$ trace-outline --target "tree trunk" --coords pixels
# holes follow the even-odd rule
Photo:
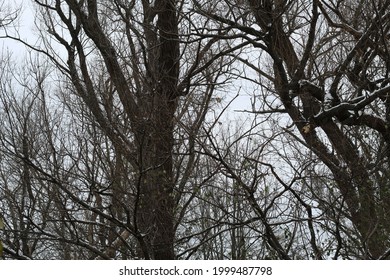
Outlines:
[[[138,129],[138,139],[140,170],[141,180],[139,186],[140,201],[138,209],[139,213],[136,221],[150,246],[148,254],[151,259],[174,259],[174,252],[173,245],[175,235],[174,231],[173,166],[173,152],[174,116],[177,106],[177,84],[179,73],[179,58],[178,21],[176,11],[175,1],[171,0],[156,1],[158,39],[157,44],[150,53],[149,67],[154,70],[150,72],[150,82],[148,95],[144,99],[144,113]]]
[[[172,161],[173,139],[173,115],[175,111],[175,105],[171,102],[167,102],[160,95],[160,102],[156,102],[152,119],[142,125],[143,132],[140,136],[139,148],[140,176],[138,190],[139,202],[136,209],[137,213],[137,219],[136,224],[145,240],[148,245],[148,252],[144,252],[142,257],[154,259],[174,259],[173,242],[174,242],[173,195],[173,178]]]

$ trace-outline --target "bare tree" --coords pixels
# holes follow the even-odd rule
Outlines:
[[[219,5],[224,7],[225,14],[210,12],[206,6],[194,1],[200,13],[210,19],[217,21],[234,30],[226,39],[237,38],[250,42],[257,52],[250,56],[241,58],[242,62],[259,74],[259,79],[253,79],[267,94],[256,94],[261,108],[254,108],[254,112],[265,114],[283,114],[295,128],[293,140],[299,141],[313,153],[330,171],[335,185],[327,184],[328,188],[335,188],[340,196],[336,205],[327,200],[328,206],[334,213],[336,228],[340,233],[340,216],[348,220],[354,225],[349,234],[353,235],[359,249],[355,258],[387,258],[389,245],[388,237],[389,225],[385,217],[388,206],[388,197],[383,195],[388,186],[388,176],[381,172],[378,179],[377,170],[386,169],[388,164],[388,95],[389,91],[388,80],[388,29],[389,1],[249,1],[225,1]],[[279,257],[286,258],[285,249],[274,243],[272,247],[280,248]],[[339,249],[349,245],[341,240],[341,234],[334,234],[339,240]],[[367,145],[367,141],[382,144],[378,145]],[[319,251],[314,254],[317,259],[322,257]],[[277,98],[270,103],[270,94]],[[302,202],[302,207],[310,207]],[[316,189],[311,190],[316,196]],[[258,56],[258,63],[254,57]]]
[[[174,245],[176,232],[180,219],[180,213],[176,211],[179,202],[185,201],[184,188],[194,166],[194,142],[207,113],[213,92],[223,83],[220,79],[229,79],[225,72],[231,63],[215,50],[230,53],[240,48],[226,48],[215,38],[200,39],[192,33],[204,32],[209,23],[196,23],[187,3],[180,1],[163,0],[154,2],[146,1],[35,1],[41,44],[36,45],[9,34],[8,38],[21,42],[50,61],[60,79],[47,94],[49,85],[36,78],[36,85],[30,84],[25,86],[26,91],[38,87],[39,102],[31,101],[31,111],[36,114],[48,133],[44,141],[34,142],[35,134],[27,124],[25,134],[30,144],[49,147],[46,158],[30,153],[31,147],[24,153],[23,146],[13,145],[9,156],[26,167],[26,184],[36,177],[45,187],[47,198],[47,219],[52,222],[29,220],[30,227],[26,232],[39,232],[39,236],[53,242],[56,247],[54,258],[124,258],[175,259]],[[54,92],[56,102],[50,106],[64,106],[64,123],[55,124],[53,120],[59,117],[43,101],[53,97]],[[11,115],[20,118],[28,118],[28,114],[14,109]],[[26,258],[37,258],[36,253],[22,254]],[[41,62],[36,62],[35,73],[42,70]],[[69,136],[63,140],[64,128]],[[9,225],[15,234],[17,227]],[[13,253],[13,257],[20,257],[19,253]],[[10,128],[18,125],[10,122]],[[8,253],[13,252],[10,245]]]
[[[4,54],[1,61],[0,94],[0,209],[5,225],[2,233],[5,258],[32,259],[56,258],[61,259],[227,259],[323,259],[328,258],[389,259],[389,225],[387,218],[389,203],[389,84],[388,41],[390,1],[207,1],[141,0],[137,1],[73,0],[35,0],[37,30],[40,36],[36,44],[25,41],[7,29],[5,36],[25,45],[32,51],[21,69]],[[224,116],[231,103],[224,94],[228,95],[241,86],[252,94],[252,110],[243,112],[246,119],[225,122]],[[11,15],[7,28],[13,27]]]
[[[21,9],[16,7],[13,7],[4,1],[1,1],[0,4],[0,28],[4,29],[5,28],[8,26],[12,25],[17,19]]]

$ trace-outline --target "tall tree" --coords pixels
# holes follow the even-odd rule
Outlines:
[[[388,97],[390,90],[388,83],[389,64],[388,39],[390,1],[263,1],[247,0],[249,1],[223,1],[227,14],[209,12],[201,3],[196,3],[200,13],[233,29],[234,36],[246,40],[252,44],[259,58],[257,64],[250,62],[256,60],[252,56],[240,59],[251,69],[255,69],[260,77],[256,83],[269,94],[265,95],[256,95],[263,108],[253,109],[259,113],[284,114],[299,133],[295,139],[300,141],[318,157],[331,173],[336,187],[340,194],[342,207],[334,210],[351,221],[355,228],[362,249],[361,258],[379,258],[388,257],[388,241],[389,225],[386,215],[389,201],[387,196],[388,178],[387,172],[379,179],[374,167],[378,169],[387,168],[388,162]],[[379,142],[383,143],[381,153],[374,147],[368,152],[364,133],[368,133]],[[275,245],[281,258],[288,257],[280,247]],[[277,98],[269,105],[270,94]],[[321,253],[317,250],[316,257],[321,258]]]
[[[118,151],[124,154],[137,170],[139,178],[136,195],[138,199],[135,212],[133,229],[140,241],[143,257],[158,259],[174,259],[173,244],[174,240],[173,221],[173,187],[172,162],[174,116],[176,109],[177,99],[180,94],[178,90],[179,61],[178,12],[175,0],[155,1],[154,6],[148,1],[126,3],[121,1],[106,2],[90,1],[65,1],[66,5],[58,0],[51,6],[47,3],[35,1],[48,11],[55,12],[65,26],[72,40],[68,43],[56,30],[57,26],[49,25],[49,30],[61,44],[66,46],[68,73],[75,88],[93,114],[99,125],[110,138]],[[104,63],[104,69],[115,93],[119,99],[133,133],[133,149],[129,149],[126,139],[121,138],[115,123],[109,120],[110,115],[102,110],[91,75],[86,53],[82,41],[82,34],[90,39]],[[134,57],[130,58],[131,70],[136,78],[133,86],[126,75],[123,63],[110,33],[115,32],[112,28],[122,28],[124,32],[120,36],[128,39],[128,46],[131,50],[135,48],[131,32],[143,32],[142,48],[144,63]],[[132,22],[134,13],[142,11],[141,24],[142,30],[135,30]],[[108,21],[110,16],[123,20],[121,26],[108,26],[102,21]],[[111,104],[103,104],[108,111]],[[107,99],[112,99],[111,93],[107,93]],[[50,22],[51,18],[47,17],[45,21]],[[145,71],[140,70],[141,66],[145,67]],[[131,53],[132,57],[138,53]]]
[[[125,257],[152,259],[174,259],[175,232],[178,226],[177,210],[184,187],[194,164],[194,142],[211,103],[211,97],[223,75],[231,60],[225,60],[214,50],[224,51],[224,47],[214,38],[200,39],[192,34],[193,29],[203,33],[208,22],[195,23],[193,12],[185,1],[166,0],[148,1],[95,0],[89,1],[37,1],[37,18],[40,43],[34,44],[10,34],[6,36],[23,43],[37,53],[43,54],[54,66],[61,79],[59,87],[52,91],[66,107],[72,121],[66,125],[72,130],[69,140],[49,142],[52,155],[45,161],[35,154],[25,153],[16,144],[13,156],[22,160],[30,174],[25,180],[41,175],[57,187],[55,192],[45,185],[51,199],[55,201],[49,208],[55,205],[57,217],[63,224],[62,229],[53,224],[55,231],[47,231],[36,223],[34,228],[51,240],[60,235],[61,245],[72,242],[72,237],[82,235],[74,245],[85,247],[90,254],[78,253],[70,248],[65,257],[114,258],[122,251]],[[45,88],[48,84],[46,77],[36,79],[38,95],[49,98]],[[67,211],[66,205],[83,209],[78,215]],[[26,114],[11,110],[10,114],[24,118]],[[21,86],[28,91],[35,91],[34,86],[30,84]],[[68,176],[46,167],[46,163],[50,167],[56,166]],[[42,71],[41,62],[37,62],[34,74]],[[89,221],[87,226],[78,220],[81,215]],[[61,154],[58,145],[64,145],[67,155]],[[44,126],[52,126],[51,120],[48,116]],[[35,136],[28,133],[30,128],[26,125],[26,138]],[[55,113],[44,104],[49,116]],[[49,130],[55,135],[59,126]],[[228,47],[227,53],[239,49]],[[179,145],[189,145],[189,151]]]

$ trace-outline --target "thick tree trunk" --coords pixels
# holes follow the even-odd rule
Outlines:
[[[147,108],[141,111],[145,112],[142,118],[138,131],[142,132],[138,135],[140,163],[142,161],[141,170],[143,179],[140,183],[139,190],[141,197],[139,208],[139,223],[149,246],[149,257],[155,259],[175,259],[173,246],[175,235],[174,231],[173,168],[173,153],[174,115],[176,110],[177,84],[179,73],[179,56],[178,23],[175,1],[171,0],[156,1],[156,9],[158,17],[157,26],[158,33],[157,44],[149,55],[150,80],[153,84],[149,85],[149,92],[143,103]]]
[[[173,115],[175,111],[175,105],[171,102],[165,100],[160,95],[160,102],[155,106],[152,120],[149,120],[147,124],[143,125],[143,133],[140,138],[139,148],[140,164],[140,179],[138,192],[139,194],[139,202],[137,206],[137,225],[148,246],[147,248],[148,252],[143,252],[145,258],[158,259],[174,259],[174,252],[173,248],[174,236],[174,220],[173,213],[174,209],[173,196],[173,174],[172,163],[173,141]]]

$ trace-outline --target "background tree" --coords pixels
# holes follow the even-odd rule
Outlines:
[[[0,4],[0,11],[1,9],[0,16],[0,28],[3,29],[13,24],[16,20],[17,19],[21,9],[17,7],[13,7],[4,1],[1,1]]]

